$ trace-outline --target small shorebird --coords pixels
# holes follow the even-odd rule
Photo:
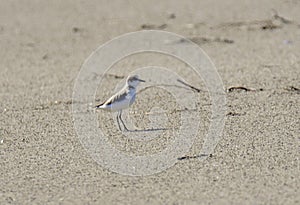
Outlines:
[[[136,92],[136,88],[140,82],[146,82],[143,80],[139,79],[138,75],[131,75],[127,77],[127,78],[125,86],[118,92],[111,97],[106,101],[96,106],[96,108],[114,112],[114,111],[118,111],[117,120],[119,128],[121,131],[121,127],[119,121],[120,119],[126,131],[127,130],[128,132],[128,129],[123,121],[121,116],[122,114],[122,110],[127,108],[132,105],[135,100]]]

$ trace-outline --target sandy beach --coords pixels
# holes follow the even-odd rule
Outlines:
[[[0,9],[0,114],[0,204],[184,204],[300,204],[300,166],[299,161],[300,119],[300,0],[228,1],[215,0],[209,1],[165,1],[158,3],[151,1],[81,1],[77,0],[55,1],[10,1],[0,0]],[[85,60],[101,45],[123,34],[150,29],[172,32],[183,36],[199,45],[212,61],[223,83],[226,94],[226,119],[222,136],[213,152],[203,162],[197,159],[210,124],[211,108],[210,96],[204,83],[191,76],[185,64],[173,58],[153,53],[137,54],[115,64],[96,92],[95,104],[107,99],[124,77],[139,67],[153,64],[171,67],[191,84],[201,90],[195,94],[198,100],[193,113],[197,114],[200,124],[192,146],[185,155],[178,159],[175,165],[159,173],[147,176],[129,176],[114,172],[97,163],[85,148],[74,128],[74,120],[72,112],[72,96],[76,79]],[[178,109],[177,105],[163,89],[152,92],[150,88],[137,96],[136,102],[129,111],[135,125],[142,129],[147,129],[152,121],[165,120],[168,126],[178,127],[180,117],[188,111]],[[97,116],[99,125],[114,146],[122,152],[140,155],[146,155],[161,152],[174,137],[171,131],[161,131],[163,137],[143,142],[137,142],[133,139],[126,139],[118,129],[111,114],[99,112]],[[153,106],[168,111],[164,119],[151,114]]]

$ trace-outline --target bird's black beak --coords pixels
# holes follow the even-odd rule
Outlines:
[[[137,79],[141,82],[147,82],[145,80],[139,79]]]

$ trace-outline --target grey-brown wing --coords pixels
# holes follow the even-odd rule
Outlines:
[[[122,101],[127,99],[127,94],[128,94],[126,89],[123,89],[117,93],[110,98],[104,103],[102,104],[110,105],[115,102],[118,101]]]

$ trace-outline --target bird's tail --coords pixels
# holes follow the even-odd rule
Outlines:
[[[97,108],[102,108],[100,107],[104,105],[104,103],[102,103],[94,107]]]

